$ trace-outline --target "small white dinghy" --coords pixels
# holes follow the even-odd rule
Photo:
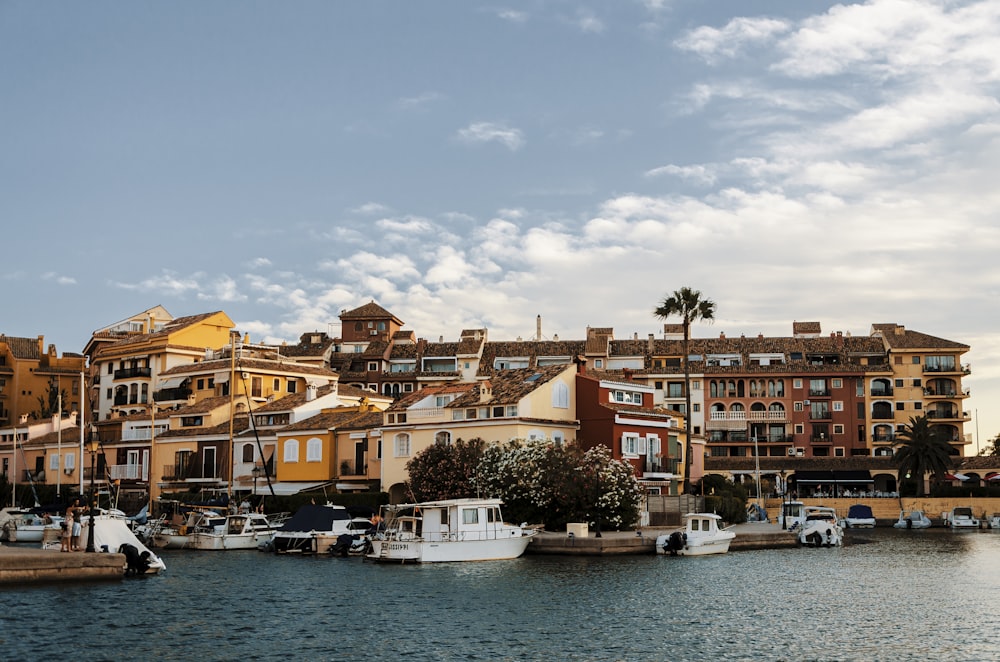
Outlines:
[[[718,554],[723,554],[728,552],[730,544],[736,535],[733,531],[718,528],[722,517],[712,513],[689,513],[684,516],[686,522],[685,531],[676,531],[658,536],[655,545],[657,554],[663,554],[687,556]]]

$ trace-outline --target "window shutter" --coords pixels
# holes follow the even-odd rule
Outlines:
[[[648,450],[647,441],[647,437],[639,437],[638,442],[638,449],[637,453],[640,455],[644,455],[647,454],[647,448]]]

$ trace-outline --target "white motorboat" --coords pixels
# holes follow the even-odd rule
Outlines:
[[[126,519],[113,514],[99,514],[94,517],[94,550],[99,553],[120,553],[126,556],[126,575],[156,574],[166,569],[162,559],[155,555],[144,543],[140,541],[128,526]],[[87,545],[89,541],[91,520],[90,515],[84,515],[81,519],[82,528],[80,540],[82,545]],[[54,540],[42,544],[45,549],[58,549],[61,542]]]
[[[778,518],[778,524],[784,530],[793,531],[802,526],[806,519],[805,506],[802,501],[784,501],[782,504],[781,512]]]
[[[383,506],[384,530],[370,539],[371,550],[366,557],[376,561],[397,562],[440,562],[514,559],[522,555],[531,539],[538,531],[503,522],[499,499],[478,499],[469,498]]]
[[[728,553],[731,541],[736,537],[735,532],[725,529],[720,529],[721,516],[710,513],[689,513],[684,516],[686,522],[685,531],[676,531],[658,536],[655,543],[656,553],[661,554],[691,556]]]
[[[146,537],[152,541],[152,546],[156,548],[173,549],[182,549],[190,546],[195,533],[216,531],[225,525],[226,516],[212,510],[191,510],[185,515],[178,515],[170,519],[162,518],[147,525]]]
[[[376,523],[366,518],[357,516],[351,518],[347,525],[348,532],[335,535],[329,534],[317,534],[316,548],[321,552],[325,551],[336,556],[357,556],[367,553],[370,538],[377,528]]]
[[[805,521],[798,530],[798,540],[801,545],[816,547],[828,547],[839,546],[843,544],[843,529],[833,508],[820,506],[806,506],[805,511]]]
[[[190,536],[187,547],[191,549],[208,550],[257,549],[262,545],[270,543],[284,519],[278,518],[273,520],[263,513],[247,513],[226,516],[221,525],[195,530]]]
[[[993,513],[988,521],[988,528],[993,529],[1000,529],[1000,513]]]
[[[952,529],[976,529],[980,528],[980,522],[978,518],[974,517],[971,507],[954,507],[948,514],[946,519],[949,527]]]
[[[874,528],[876,525],[876,519],[870,506],[863,504],[856,504],[849,507],[848,515],[843,520],[845,528]]]
[[[261,544],[260,549],[270,549],[279,554],[294,553],[311,554],[326,553],[333,541],[337,540],[340,535],[352,533],[351,525],[352,517],[344,506],[328,503],[323,505],[313,504],[305,504],[280,526],[269,543]]]
[[[61,532],[61,524],[64,519],[60,516],[40,515],[27,509],[13,508],[4,508],[0,513],[0,541],[28,543],[36,543],[44,541],[46,529],[52,529]]]
[[[932,523],[930,519],[920,510],[915,510],[908,512],[901,510],[898,521],[892,526],[899,529],[923,529],[931,527]]]

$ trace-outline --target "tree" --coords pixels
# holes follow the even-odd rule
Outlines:
[[[693,458],[693,451],[691,441],[691,406],[689,353],[690,327],[693,322],[701,320],[709,321],[714,320],[715,303],[709,299],[703,298],[701,292],[687,287],[683,287],[664,299],[654,311],[656,317],[663,320],[676,316],[680,317],[683,328],[683,362],[685,401],[685,439],[684,443],[685,471],[684,491],[689,493],[691,488],[690,475]]]
[[[987,444],[979,453],[980,456],[1000,457],[1000,433],[995,438],[987,442]]]
[[[408,487],[411,498],[418,502],[476,496],[475,476],[485,448],[485,442],[481,439],[474,439],[468,442],[459,439],[453,444],[434,444],[412,458],[406,465],[409,476]]]
[[[57,414],[60,410],[60,396],[62,401],[62,407],[64,411],[68,398],[67,391],[59,389],[59,380],[54,377],[50,378],[47,391],[37,397],[39,407],[31,416],[36,420],[43,420],[48,419]]]
[[[901,484],[903,477],[915,478],[917,482],[917,496],[923,496],[923,477],[928,473],[933,475],[935,482],[942,482],[951,464],[951,447],[947,440],[932,427],[926,415],[917,418],[911,417],[909,423],[903,425],[897,436],[900,442],[894,458],[898,473],[897,478]]]

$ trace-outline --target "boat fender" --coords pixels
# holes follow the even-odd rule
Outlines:
[[[187,525],[183,525],[178,528],[179,535],[187,535]]]

